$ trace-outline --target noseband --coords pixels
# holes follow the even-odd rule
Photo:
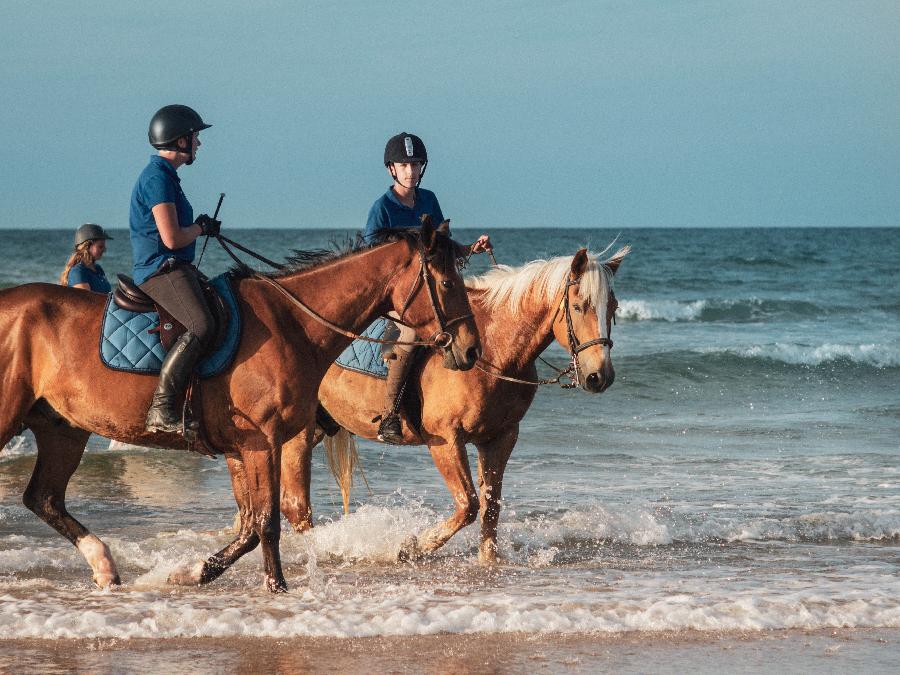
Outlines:
[[[430,264],[435,255],[427,256],[420,241],[418,252],[420,264],[420,271],[407,296],[400,314],[401,320],[406,311],[423,285],[428,289],[429,297],[434,314],[440,329],[429,339],[432,344],[446,352],[450,350],[454,340],[453,336],[448,329],[454,325],[474,317],[472,313],[467,313],[451,319],[446,318],[438,303],[435,281],[430,269]]]
[[[572,366],[574,370],[574,377],[577,382],[580,372],[578,354],[588,348],[597,345],[612,348],[614,343],[611,339],[604,337],[600,337],[581,343],[578,339],[575,333],[571,317],[570,306],[568,295],[568,290],[570,286],[578,285],[578,282],[571,279],[567,280],[565,288],[563,292],[564,297],[563,301],[565,318],[567,329],[567,338],[572,359]],[[602,318],[605,322],[606,317]]]

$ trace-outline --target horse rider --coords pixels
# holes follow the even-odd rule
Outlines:
[[[384,164],[393,181],[385,193],[376,200],[369,212],[364,236],[367,241],[371,241],[376,233],[388,229],[398,229],[420,227],[422,215],[429,215],[433,223],[438,224],[445,220],[435,193],[419,186],[428,164],[427,150],[420,136],[402,131],[387,141],[384,153]],[[378,440],[392,444],[402,443],[402,432],[399,415],[403,386],[412,365],[412,346],[396,344],[392,348],[392,353],[385,355],[388,366],[387,390],[378,431]],[[415,332],[407,326],[387,320],[384,339],[408,342],[415,339]],[[471,247],[472,253],[478,253],[492,249],[489,237],[482,234]],[[393,312],[389,315],[398,319],[397,313]]]
[[[194,109],[184,105],[168,105],[156,111],[150,122],[148,134],[150,144],[157,150],[139,176],[133,189],[130,207],[130,236],[133,252],[133,281],[159,305],[185,326],[186,330],[169,349],[162,364],[159,381],[146,418],[146,431],[185,434],[196,432],[199,425],[194,421],[184,428],[180,407],[176,404],[189,383],[195,364],[214,335],[214,320],[204,298],[198,278],[199,272],[193,265],[196,239],[201,236],[213,236],[219,233],[221,222],[203,214],[194,219],[192,206],[182,190],[177,170],[182,166],[193,164],[200,145],[199,132],[210,127]]]
[[[74,239],[74,249],[68,260],[60,277],[59,284],[71,287],[102,293],[108,293],[112,290],[104,271],[99,262],[106,250],[106,241],[112,239],[99,224],[87,223],[77,228]]]

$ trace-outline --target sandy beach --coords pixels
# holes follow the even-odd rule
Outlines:
[[[0,642],[0,672],[187,673],[252,672],[305,673],[333,672],[350,673],[507,673],[540,672],[698,673],[786,672],[797,673],[897,672],[897,656],[900,651],[900,631],[882,630],[837,629],[812,631],[793,630],[711,634],[694,632],[662,633],[551,635],[495,634],[349,639],[323,638],[276,639],[259,638],[136,640],[97,639],[85,640],[14,640]]]

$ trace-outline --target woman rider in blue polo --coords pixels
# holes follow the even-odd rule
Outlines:
[[[384,165],[394,181],[384,194],[376,200],[370,210],[364,234],[365,239],[371,242],[375,234],[386,229],[402,229],[420,227],[422,215],[429,215],[436,226],[445,220],[435,193],[419,187],[428,162],[427,151],[423,142],[417,135],[402,132],[388,139],[384,153]],[[403,442],[399,413],[400,399],[403,386],[412,364],[411,347],[397,344],[393,346],[387,362],[388,368],[386,397],[378,431],[378,439],[388,443],[398,444]],[[384,337],[390,340],[413,341],[416,337],[414,331],[408,327],[388,320]],[[488,235],[482,235],[471,247],[472,253],[479,253],[492,248]]]
[[[78,228],[75,234],[75,246],[60,277],[60,284],[76,288],[102,293],[107,293],[111,292],[111,287],[99,262],[106,249],[106,240],[112,239],[101,226],[91,223],[86,223]]]
[[[209,236],[218,234],[221,223],[202,213],[195,221],[191,205],[181,189],[177,168],[193,163],[200,145],[199,132],[210,127],[192,108],[182,105],[169,105],[160,109],[151,120],[148,134],[150,144],[158,150],[139,176],[132,192],[130,211],[130,236],[133,252],[133,281],[187,329],[171,347],[162,363],[159,382],[146,418],[146,429],[151,432],[186,433],[197,431],[196,421],[188,428],[183,428],[182,414],[178,402],[188,384],[195,365],[209,340],[213,338],[214,322],[203,296],[197,277],[199,273],[193,265],[196,239],[202,235]]]

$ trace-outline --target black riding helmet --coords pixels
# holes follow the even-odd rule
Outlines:
[[[213,126],[205,123],[197,112],[185,105],[174,104],[166,106],[157,111],[150,122],[148,136],[150,144],[155,148],[161,150],[174,150],[184,152],[184,149],[177,148],[177,140]],[[186,152],[191,155],[190,164],[193,160],[193,154],[190,149]]]
[[[423,142],[418,136],[406,132],[402,132],[388,139],[385,147],[384,158],[384,163],[386,166],[392,163],[405,163],[420,162],[424,164],[428,162],[427,151]]]
[[[397,180],[391,164],[396,163],[409,163],[418,162],[422,163],[422,169],[415,187],[418,187],[427,167],[428,160],[426,147],[420,137],[406,132],[402,132],[388,139],[384,154],[384,165],[389,168],[392,176]]]

